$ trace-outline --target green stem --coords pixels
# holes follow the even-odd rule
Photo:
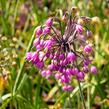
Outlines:
[[[24,56],[23,62],[21,66],[15,81],[15,84],[13,90],[13,95],[15,95],[15,93],[18,87],[17,86],[21,75],[23,71],[24,66],[26,61],[25,62],[25,58]],[[32,36],[26,51],[26,53],[30,51],[34,38],[36,30],[37,29],[35,29]]]
[[[88,87],[87,90],[87,97],[88,109],[90,109],[90,87]]]
[[[81,103],[80,105],[80,96],[81,95],[77,94],[77,99],[78,107],[77,105],[78,108],[76,109],[80,109],[81,105],[80,107]]]
[[[87,108],[90,109],[91,109],[90,98],[90,87],[91,86],[87,87]],[[87,74],[87,83],[90,83],[90,74]]]
[[[17,15],[18,8],[19,2],[19,0],[17,0],[16,3],[14,14],[14,17],[12,27],[12,36],[14,36],[15,32],[15,22]]]
[[[84,98],[81,87],[79,80],[78,79],[78,83],[80,92],[81,99],[83,103],[84,109],[86,109],[86,107],[85,103]]]
[[[70,106],[68,107],[72,108],[72,99],[71,101],[72,97],[71,99],[70,94],[69,92],[69,102]]]

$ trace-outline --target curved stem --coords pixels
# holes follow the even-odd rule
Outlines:
[[[72,108],[72,99],[71,101],[72,98],[70,96],[70,92],[69,94],[69,107]]]
[[[87,97],[88,109],[90,109],[90,87],[88,87],[87,90]]]
[[[78,79],[78,83],[80,92],[81,99],[83,103],[84,109],[86,109],[86,107],[83,94],[81,87],[79,80]]]
[[[59,41],[60,39],[59,36],[53,27],[51,27],[51,28],[56,36],[56,39]],[[59,39],[59,40],[58,40],[58,39]]]
[[[24,66],[26,61],[25,60],[25,56],[24,59],[22,60],[24,60],[21,66],[17,76],[15,82],[13,90],[13,94],[14,96],[17,89],[19,87],[17,86],[21,75],[23,71]],[[30,51],[34,38],[36,30],[37,29],[35,29],[30,41],[26,51],[26,53]],[[26,55],[26,54],[25,53],[25,55]]]
[[[18,8],[19,2],[21,0],[17,0],[16,3],[14,14],[14,17],[12,27],[12,37],[15,33],[15,22],[17,15]]]
[[[59,24],[61,31],[61,36],[63,37],[62,27],[61,20],[59,18],[55,17],[55,19]]]
[[[90,109],[91,109],[90,98],[90,87],[87,87],[87,108]],[[90,81],[90,74],[88,74],[87,77],[88,77],[87,82],[88,84]]]

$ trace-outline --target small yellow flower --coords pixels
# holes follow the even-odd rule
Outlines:
[[[4,77],[2,76],[0,76],[0,91],[4,89],[6,85],[6,81]]]

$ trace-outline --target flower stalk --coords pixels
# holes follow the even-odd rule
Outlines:
[[[83,93],[81,88],[80,81],[78,81],[78,85],[79,87],[81,100],[82,100],[84,109],[86,109],[85,101],[84,98]]]

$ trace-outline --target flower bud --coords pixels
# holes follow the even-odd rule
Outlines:
[[[87,34],[86,32],[88,38],[91,38],[93,35],[91,31],[89,30],[87,30]]]
[[[39,62],[35,61],[36,62],[35,65],[40,69],[42,69],[44,66],[44,62],[40,61]]]
[[[44,44],[45,46],[45,48],[50,49],[52,46],[52,41],[50,40],[46,40]]]
[[[33,44],[36,48],[39,43],[40,45],[40,39],[38,38],[36,38],[33,43]]]
[[[70,52],[69,52],[67,56],[67,60],[71,62],[71,61],[75,61],[77,57],[76,56],[74,53]]]
[[[48,34],[49,32],[50,34],[50,28],[49,27],[45,27],[43,31],[44,35]]]
[[[73,75],[77,75],[79,71],[77,68],[73,68],[72,70],[71,68],[71,74]]]
[[[67,22],[68,18],[68,13],[66,12],[62,17],[62,21],[65,22]]]
[[[29,61],[31,61],[32,57],[33,52],[32,54],[32,52],[28,52],[26,55],[26,59]]]
[[[84,49],[84,52],[87,53],[91,53],[92,51],[92,47],[90,45],[86,45]]]
[[[32,53],[31,61],[34,63],[39,62],[39,56],[37,52],[33,52],[35,53]]]
[[[85,76],[83,72],[79,72],[77,76],[77,79],[80,81],[84,80],[84,76]]]
[[[91,64],[91,60],[87,59],[84,60],[84,65],[87,66],[90,64]]]
[[[55,77],[58,81],[61,77],[62,76],[58,73],[57,74],[56,72]]]
[[[61,78],[60,78],[62,83],[69,83],[70,82],[70,78],[66,75],[62,75]]]
[[[66,74],[69,75],[71,75],[71,69],[69,68],[66,69]]]
[[[46,55],[47,58],[49,58],[51,54],[50,53],[48,50],[45,55]]]
[[[76,27],[76,29],[77,33],[82,34],[83,32],[83,27],[82,26],[77,24]]]
[[[96,74],[97,72],[97,68],[94,66],[92,66],[91,69],[91,73]]]
[[[36,35],[39,36],[41,35],[43,31],[42,28],[43,27],[38,27],[36,31]]]
[[[54,19],[50,18],[46,21],[46,26],[51,27],[53,24],[53,20]]]
[[[62,90],[65,91],[72,91],[73,89],[74,88],[70,85],[66,85],[62,87]]]
[[[86,73],[90,72],[89,71],[89,70],[88,66],[84,66],[83,68],[83,72]]]
[[[54,70],[55,68],[54,64],[52,62],[49,66],[48,64],[48,69],[50,70]]]
[[[46,77],[46,71],[44,69],[41,73],[42,77]]]
[[[59,58],[60,60],[64,60],[65,59],[65,55],[64,54],[60,54]]]
[[[46,73],[46,78],[49,78],[52,74],[53,73],[49,70],[47,70]]]

